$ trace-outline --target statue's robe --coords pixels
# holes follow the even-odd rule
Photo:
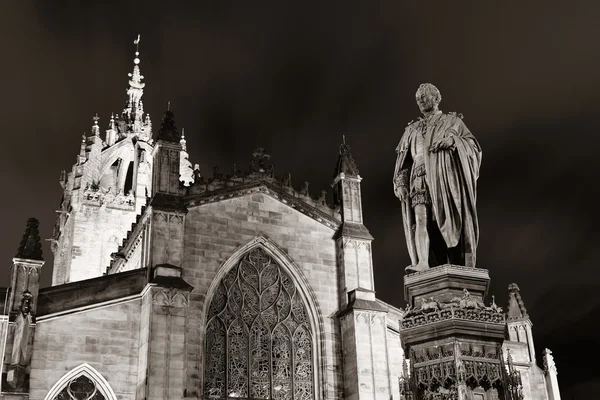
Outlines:
[[[476,209],[476,187],[482,155],[480,145],[458,115],[440,113],[431,117],[427,124],[424,140],[424,159],[426,174],[426,181],[431,197],[431,220],[428,227],[430,239],[430,266],[440,265],[448,262],[475,268],[476,252],[479,235],[479,230]],[[409,177],[413,162],[411,152],[411,144],[417,134],[421,134],[425,121],[421,120],[408,125],[397,147],[397,158],[394,176],[394,184],[396,189],[399,174],[404,170],[409,172],[404,175]],[[403,212],[407,242],[413,263],[416,252],[414,237],[414,210],[408,197]],[[437,141],[450,136],[454,136],[454,150],[429,151],[430,146]],[[406,221],[410,221],[407,227]]]

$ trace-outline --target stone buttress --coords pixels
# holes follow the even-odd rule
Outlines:
[[[392,385],[390,367],[388,358],[387,311],[375,298],[371,249],[371,242],[373,238],[363,223],[360,185],[361,179],[358,169],[351,155],[349,146],[344,143],[340,147],[340,152],[333,182],[335,205],[340,208],[342,222],[335,236],[338,262],[338,285],[340,304],[338,316],[340,323],[343,357],[344,399],[389,399],[397,396],[397,386]]]
[[[38,228],[39,222],[34,218],[30,218],[27,222],[27,226],[11,268],[11,285],[8,291],[4,310],[8,312],[8,321],[2,324],[3,353],[2,378],[1,388],[3,396],[9,398],[29,391],[29,382],[32,347],[36,326],[36,316],[41,268],[44,264]]]

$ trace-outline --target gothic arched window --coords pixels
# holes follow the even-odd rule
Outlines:
[[[310,329],[306,307],[290,276],[261,248],[249,251],[226,275],[218,285],[209,307],[206,330],[205,395],[207,399],[231,398],[293,400],[311,400],[315,398],[313,350],[313,336]]]
[[[104,377],[96,370],[88,364],[84,363],[74,368],[59,379],[46,395],[44,400],[116,400],[117,398],[114,392]]]
[[[99,390],[94,382],[85,375],[81,375],[69,381],[65,387],[57,394],[54,400],[105,400],[105,398]]]

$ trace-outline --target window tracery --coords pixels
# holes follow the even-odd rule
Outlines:
[[[249,252],[223,278],[214,294],[208,310],[206,335],[205,394],[207,399],[236,398],[289,400],[314,400],[314,377],[313,339],[309,325],[306,307],[290,276],[260,247]]]
[[[56,396],[53,400],[105,400],[105,398],[98,389],[93,380],[84,375],[81,375],[69,381],[68,383]]]

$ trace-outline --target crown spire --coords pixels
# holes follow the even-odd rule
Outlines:
[[[141,81],[145,78],[141,74],[139,65],[140,61],[139,56],[139,49],[140,35],[138,35],[137,39],[133,41],[136,46],[133,71],[127,75],[130,77],[129,83],[129,87],[127,91],[128,98],[127,105],[123,112],[128,118],[131,123],[132,123],[134,132],[140,132],[141,130],[143,119],[143,103],[141,99],[143,94],[143,89],[146,85]]]

